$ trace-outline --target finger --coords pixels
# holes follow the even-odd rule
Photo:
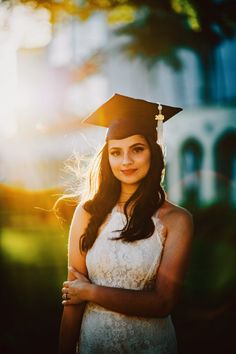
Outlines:
[[[66,306],[69,305],[77,305],[83,303],[83,301],[73,300],[69,299],[71,300],[64,300],[62,301],[62,305]]]
[[[70,305],[70,303],[71,305],[70,300],[63,300],[62,303],[62,305]]]
[[[63,305],[74,305],[79,303],[81,302],[78,302],[74,299],[70,299],[72,298],[68,299],[63,299],[62,304]]]
[[[66,300],[66,301],[71,299],[71,297],[66,293],[62,295],[62,299]]]
[[[65,294],[69,294],[69,288],[67,288],[63,287],[62,289],[62,293]]]
[[[63,281],[63,287],[69,287],[69,283],[71,283],[69,281],[65,281],[64,283]]]

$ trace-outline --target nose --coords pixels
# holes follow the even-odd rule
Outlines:
[[[122,163],[124,166],[132,164],[133,161],[129,153],[130,152],[124,152]]]

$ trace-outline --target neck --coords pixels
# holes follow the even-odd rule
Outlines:
[[[119,199],[119,203],[125,203],[137,189],[138,187],[138,185],[132,185],[126,184],[122,184],[121,189],[121,193]]]

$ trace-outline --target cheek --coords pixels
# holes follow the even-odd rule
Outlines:
[[[112,172],[114,173],[114,172],[118,167],[119,163],[118,165],[118,160],[111,157],[109,157],[109,161]]]
[[[151,162],[150,154],[146,156],[145,157],[143,160],[143,164],[142,162],[143,168],[143,173],[146,175],[148,172],[150,168]]]
[[[150,153],[148,153],[146,154],[139,159],[139,163],[145,167],[149,169],[150,165],[151,158]]]
[[[147,159],[145,163],[146,171],[147,173],[149,171],[150,167],[150,159]]]

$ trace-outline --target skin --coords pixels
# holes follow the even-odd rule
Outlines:
[[[147,142],[145,138],[141,135],[134,135],[127,138],[119,140],[109,140],[108,145],[109,161],[112,171],[114,175],[121,183],[121,193],[119,201],[124,202],[128,199],[130,195],[134,193],[138,186],[140,182],[146,175],[150,167],[150,150]]]
[[[158,216],[164,226],[163,233],[165,237],[165,245],[160,266],[157,273],[154,291],[140,291],[100,286],[93,284],[89,281],[85,262],[86,254],[80,252],[78,247],[79,241],[91,216],[79,205],[76,209],[71,225],[69,237],[69,249],[68,258],[69,262],[68,281],[63,283],[62,293],[64,309],[61,330],[60,354],[75,353],[75,345],[79,332],[85,301],[91,301],[110,310],[129,315],[148,317],[164,317],[170,314],[178,300],[182,286],[188,263],[192,241],[193,225],[191,214],[186,210],[165,200],[163,206],[159,209]],[[109,160],[113,173],[121,182],[121,187],[120,203],[125,202],[138,186],[141,180],[146,174],[150,166],[150,151],[145,138],[139,135],[135,135],[125,139],[109,141]],[[122,169],[133,169],[137,171],[127,175],[122,174]],[[142,150],[134,149],[142,145]]]

